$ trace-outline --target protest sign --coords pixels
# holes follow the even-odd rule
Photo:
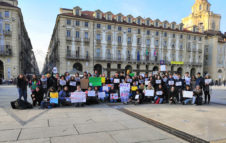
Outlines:
[[[50,98],[50,103],[58,104],[58,98]]]
[[[60,85],[62,86],[66,85],[66,81],[64,80],[60,80]]]
[[[101,83],[105,83],[106,82],[106,78],[105,77],[101,77]]]
[[[95,91],[88,91],[88,97],[95,97]]]
[[[76,86],[76,82],[74,81],[70,81],[70,84],[68,85],[72,86]]]
[[[100,86],[103,84],[101,82],[101,78],[99,77],[90,77],[89,80],[90,86]]]
[[[105,92],[98,92],[98,98],[100,99],[104,99],[106,97]]]
[[[157,75],[158,73],[158,71],[153,71],[153,75]]]
[[[111,99],[117,100],[119,98],[118,95],[119,94],[111,94],[110,96],[110,100]]]
[[[114,79],[114,83],[120,83],[120,79]]]
[[[162,91],[158,91],[157,90],[156,95],[161,96],[162,96],[163,92]]]
[[[154,90],[145,90],[145,96],[153,97],[154,95]]]
[[[172,80],[170,81],[168,81],[168,83],[170,86],[174,85],[174,81]]]
[[[82,89],[88,89],[89,83],[89,79],[84,79],[84,78],[80,80],[81,88]]]
[[[136,86],[132,86],[131,89],[133,91],[135,91],[139,88]]]
[[[109,91],[109,87],[107,86],[103,86],[102,90],[105,91]]]
[[[58,73],[57,67],[54,67],[52,71],[54,74]]]
[[[121,83],[120,86],[120,95],[122,102],[128,102],[130,91],[130,84],[128,83]]]
[[[71,98],[69,97],[64,98],[66,99],[66,102],[71,102]]]
[[[86,102],[86,96],[85,92],[72,92],[71,95],[71,103],[81,103]]]
[[[183,91],[183,97],[186,98],[193,98],[193,92],[191,91]]]
[[[135,75],[135,73],[130,73],[129,75],[132,77],[136,76]]]
[[[166,65],[160,65],[160,71],[163,71],[161,72],[166,71]]]
[[[156,80],[156,84],[161,84],[161,80]]]
[[[132,83],[132,79],[127,79],[128,84],[129,83]]]
[[[58,92],[50,92],[50,98],[58,98],[58,94],[59,96]]]
[[[182,86],[182,82],[176,82],[176,86]]]
[[[209,84],[213,81],[211,79],[205,79],[205,84]]]
[[[136,95],[135,98],[137,101],[139,99],[139,95]]]

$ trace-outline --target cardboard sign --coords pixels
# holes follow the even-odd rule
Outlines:
[[[105,83],[106,82],[106,78],[105,77],[101,77],[101,83]]]
[[[211,79],[205,79],[205,84],[209,84],[213,81]]]
[[[136,95],[135,98],[137,101],[139,99],[139,95]]]
[[[165,72],[166,70],[166,65],[160,65],[160,71]]]
[[[174,85],[174,81],[170,80],[172,81],[168,81],[168,83],[170,86]]]
[[[127,79],[128,84],[129,83],[132,83],[132,79]]]
[[[193,92],[191,91],[183,91],[183,97],[186,98],[193,98]]]
[[[101,86],[102,85],[101,81],[101,77],[91,77],[90,76],[89,81],[90,86]]]
[[[110,100],[111,99],[117,100],[119,98],[118,95],[119,94],[111,94],[110,96]]]
[[[156,80],[156,84],[161,84],[161,80]]]
[[[145,90],[145,96],[152,97],[154,96],[154,90]]]
[[[84,92],[72,92],[71,95],[71,103],[82,103],[86,102],[86,93]]]
[[[103,85],[102,90],[107,92],[108,90],[109,92],[109,87],[108,86],[104,86]]]
[[[106,97],[105,92],[98,92],[98,98],[101,99],[105,98]]]
[[[148,85],[150,82],[151,81],[145,81],[145,85]]]
[[[81,89],[88,89],[89,83],[89,79],[81,79],[80,81]]]
[[[58,98],[50,98],[50,103],[58,104]]]
[[[140,85],[141,84],[144,83],[144,80],[139,80]]]
[[[95,96],[95,91],[88,91],[88,97],[95,97],[96,95]]]
[[[114,83],[120,83],[120,79],[114,79]]]
[[[72,86],[76,86],[76,82],[74,81],[70,81],[70,84],[68,85]]]
[[[176,82],[176,86],[182,86],[182,82]]]
[[[162,91],[158,91],[157,90],[156,95],[161,96],[163,95],[163,92]]]
[[[62,86],[66,85],[66,81],[64,80],[60,80],[60,85]]]
[[[130,93],[130,84],[128,83],[121,83],[120,86],[120,97],[125,98],[123,97],[128,97]]]
[[[59,93],[57,92],[50,92],[50,98],[58,98],[59,97]]]

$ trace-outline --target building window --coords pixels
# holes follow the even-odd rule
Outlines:
[[[131,23],[131,19],[132,18],[128,17],[128,23]]]
[[[111,30],[111,25],[108,25],[108,30]]]
[[[120,26],[118,26],[118,31],[121,31],[122,29],[122,27]]]
[[[191,38],[191,36],[189,34],[188,37],[189,41]]]
[[[183,35],[180,35],[180,39],[183,39]]]
[[[85,32],[85,39],[88,39],[88,32]]]
[[[109,13],[107,16],[107,20],[111,20],[111,15]]]
[[[138,19],[138,23],[140,26],[141,22],[140,18],[138,18]]]
[[[100,13],[97,13],[97,18],[100,19]]]
[[[159,23],[157,22],[156,22],[155,25],[157,28]]]
[[[88,27],[89,25],[89,23],[87,22],[85,22],[85,27]]]
[[[164,37],[167,37],[167,32],[164,32]]]
[[[141,39],[139,38],[137,38],[137,44],[141,44]]]
[[[98,49],[97,47],[96,52],[96,56],[99,57],[100,57],[101,54],[99,53],[101,52],[99,47]]]
[[[128,33],[131,33],[131,28],[128,28]]]
[[[196,36],[194,36],[194,40],[196,40]]]
[[[79,31],[76,31],[76,38],[79,38],[80,36],[80,35]]]
[[[131,44],[131,37],[128,37],[128,43]]]
[[[158,30],[157,32],[156,30],[156,36],[160,35],[159,34]]]
[[[119,43],[123,42],[121,40],[121,36],[118,36],[118,43]]]
[[[212,25],[212,29],[215,30],[215,22],[213,22]]]
[[[164,41],[163,44],[164,47],[167,47],[167,41]]]
[[[80,26],[80,21],[76,21],[76,26]]]
[[[71,25],[71,20],[69,19],[67,19],[67,25]]]
[[[5,31],[10,31],[10,25],[9,24],[5,24]]]
[[[118,60],[122,59],[121,58],[121,51],[119,49],[117,52]],[[121,67],[120,66],[120,68],[121,68]]]
[[[150,30],[147,30],[147,35],[150,35]]]
[[[76,15],[79,16],[79,9],[76,9]]]
[[[95,35],[98,37],[96,37],[98,41],[99,40],[101,39],[101,35],[99,34]]]
[[[107,49],[107,59],[110,59],[111,58],[111,54],[110,49]]]
[[[200,36],[199,41],[202,41],[202,37],[201,38]]]
[[[165,22],[164,24],[164,28],[167,28],[167,24]]]
[[[175,24],[172,24],[172,29],[175,29]]]
[[[117,69],[121,69],[121,64],[117,64]],[[119,57],[119,59],[120,59],[120,58]]]
[[[9,18],[9,14],[10,16],[9,12],[10,11],[5,11],[5,18]]]
[[[71,37],[71,30],[67,30],[67,37]]]
[[[177,37],[175,36],[177,35],[173,34],[173,38]]]
[[[147,46],[150,46],[150,39],[147,39],[146,42]]]
[[[110,41],[111,41],[111,35],[108,35],[107,40]]]
[[[97,28],[100,29],[101,28],[101,24],[97,24]]]
[[[158,46],[159,44],[159,40],[155,40],[155,46]]]
[[[148,19],[147,22],[146,22],[148,26],[150,25],[150,21]]]
[[[141,34],[141,30],[139,28],[138,30],[138,34]]]
[[[118,16],[118,21],[121,22],[122,20],[121,21],[121,16]]]

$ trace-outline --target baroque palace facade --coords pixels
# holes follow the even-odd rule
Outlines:
[[[220,30],[221,15],[213,13],[210,9],[211,8],[211,4],[206,0],[196,0],[196,1],[192,8],[192,14],[191,14],[187,17],[183,19],[182,20],[183,25],[184,23],[185,28],[191,30],[195,25],[199,32],[206,34],[205,35],[205,40],[204,59],[204,73],[209,73],[213,79],[221,81],[226,80],[226,33],[223,34]]]
[[[18,6],[18,1],[16,0],[0,0],[0,78],[6,79],[8,80],[17,77],[19,73],[28,74],[35,73],[39,73],[38,67],[36,61],[34,53],[32,49],[31,41],[30,40],[24,24],[23,17],[20,8],[16,6]]]
[[[116,15],[111,12],[107,12],[105,13],[99,10],[93,11],[84,11],[79,7],[75,7],[72,9],[67,9],[61,8],[60,13],[57,17],[55,26],[50,43],[44,66],[43,73],[52,72],[53,67],[57,67],[59,73],[62,74],[67,71],[71,72],[80,71],[90,71],[97,70],[101,73],[105,73],[111,75],[117,71],[127,71],[128,69],[133,72],[138,74],[143,73],[148,73],[158,70],[160,63],[167,65],[167,71],[176,71],[182,74],[189,71],[193,75],[197,72],[203,72],[204,49],[205,43],[205,35],[199,32],[196,27],[191,31],[185,29],[182,24],[170,23],[167,21],[153,20],[149,18],[145,19],[139,16],[135,18],[131,15],[124,16],[120,13]]]

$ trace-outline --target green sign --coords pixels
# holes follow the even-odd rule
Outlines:
[[[135,73],[130,73],[130,76],[133,77],[135,76]]]
[[[89,81],[90,86],[102,86],[101,77],[91,77],[90,76]]]

